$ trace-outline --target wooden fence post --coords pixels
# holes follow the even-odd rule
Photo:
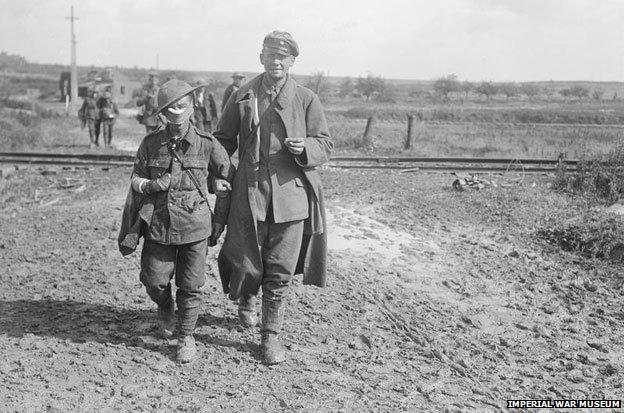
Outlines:
[[[406,139],[404,143],[404,148],[405,150],[409,150],[411,148],[413,140],[414,119],[414,115],[408,113],[407,118],[407,135]]]
[[[367,147],[372,145],[372,133],[374,125],[376,120],[374,115],[371,115],[368,119],[366,125],[363,137],[363,146]]]

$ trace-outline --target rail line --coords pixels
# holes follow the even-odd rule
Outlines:
[[[565,165],[566,170],[576,170],[578,160],[537,159],[527,158],[477,158],[455,157],[408,157],[352,156],[335,156],[327,165],[328,167],[350,169],[383,169],[441,171],[507,172],[535,172],[539,173],[548,172],[554,172],[560,164]],[[0,164],[36,164],[59,165],[106,166],[132,166],[134,161],[134,155],[116,154],[74,154],[30,152],[0,152]]]

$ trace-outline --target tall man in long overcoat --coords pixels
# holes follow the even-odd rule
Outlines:
[[[289,33],[273,31],[264,38],[260,59],[265,71],[235,92],[227,103],[215,135],[231,156],[238,148],[239,164],[233,183],[232,195],[225,240],[219,256],[219,268],[224,290],[232,300],[239,300],[239,314],[242,324],[249,327],[257,322],[254,303],[256,294],[262,289],[261,349],[266,364],[275,364],[285,360],[285,351],[279,339],[284,317],[284,296],[294,274],[304,273],[303,283],[324,286],[326,275],[326,234],[322,187],[317,167],[329,160],[332,144],[322,106],[317,96],[310,90],[299,85],[289,75],[289,71],[299,53],[298,45]]]

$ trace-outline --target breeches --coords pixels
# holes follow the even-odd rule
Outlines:
[[[170,281],[175,275],[175,283],[178,288],[176,299],[178,309],[192,309],[199,308],[202,302],[202,287],[205,282],[205,261],[207,246],[206,240],[180,245],[165,245],[146,240],[141,255],[141,268],[140,279],[146,289],[148,294],[153,301],[160,306],[165,306],[171,298],[171,288]]]
[[[92,119],[88,119],[87,118],[86,123],[89,133],[89,135],[91,143],[95,143],[97,144],[100,132],[100,121],[98,120]]]
[[[303,220],[294,221],[283,223],[274,223],[272,219],[268,219],[267,222],[257,221],[257,230],[258,242],[262,258],[263,272],[261,283],[264,298],[276,301],[280,301],[292,279],[296,268],[302,242],[304,224]]]
[[[114,122],[114,121],[109,120],[105,120],[101,122],[102,128],[102,133],[105,145],[110,145],[110,144],[112,140],[112,133]]]

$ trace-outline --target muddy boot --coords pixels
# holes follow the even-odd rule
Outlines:
[[[191,363],[196,359],[197,353],[196,345],[194,337],[190,335],[178,337],[177,353],[176,358],[178,363],[185,364]]]
[[[158,329],[161,336],[165,338],[169,338],[173,336],[176,324],[175,315],[175,306],[174,302],[171,298],[168,303],[164,306],[159,306],[157,311],[158,323]]]
[[[286,357],[285,350],[279,339],[279,335],[283,323],[284,313],[284,306],[283,302],[270,300],[263,298],[262,303],[262,318],[261,341],[260,345],[263,361],[267,364],[272,365],[280,363],[284,361]]]
[[[249,328],[255,327],[258,323],[258,319],[256,311],[256,297],[252,295],[244,296],[239,299],[238,308],[238,313],[239,319],[243,327]]]

